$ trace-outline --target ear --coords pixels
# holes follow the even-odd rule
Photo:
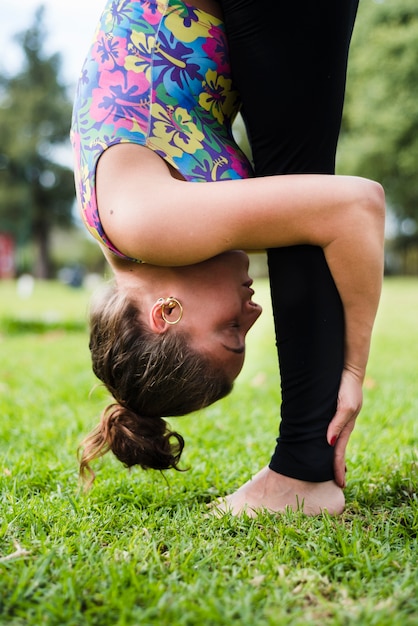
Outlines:
[[[162,302],[156,301],[152,307],[149,315],[149,319],[151,330],[156,333],[161,334],[165,332],[169,326],[162,316]]]

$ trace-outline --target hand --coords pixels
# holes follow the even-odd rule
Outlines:
[[[349,438],[354,428],[356,419],[361,409],[363,399],[362,384],[362,377],[348,369],[344,369],[342,376],[338,395],[337,406],[337,410],[328,427],[327,438],[329,444],[335,446],[334,459],[334,467],[335,481],[339,487],[345,488],[345,453]]]

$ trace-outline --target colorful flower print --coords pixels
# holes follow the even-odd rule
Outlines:
[[[148,147],[176,168],[186,181],[217,181],[252,176],[250,164],[233,139],[231,125],[239,108],[239,100],[231,79],[226,38],[223,24],[216,18],[180,0],[108,0],[100,20],[91,49],[83,66],[75,99],[71,134],[76,161],[76,177],[77,193],[84,220],[90,232],[116,254],[123,257],[107,238],[99,219],[96,196],[96,166],[103,151],[116,143],[132,143]]]

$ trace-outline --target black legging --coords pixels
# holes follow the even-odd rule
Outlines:
[[[286,0],[222,0],[230,51],[233,76],[243,102],[243,115],[252,148],[256,175],[307,173],[333,174],[335,170],[335,156],[343,106],[348,51],[359,0]],[[327,427],[336,410],[337,396],[343,364],[343,346],[344,324],[342,304],[321,249],[310,245],[268,250],[269,273],[281,376],[282,398],[280,434],[270,465],[273,470],[298,479],[318,482],[333,479],[333,449],[326,442]]]

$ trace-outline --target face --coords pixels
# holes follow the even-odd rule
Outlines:
[[[246,334],[261,314],[262,308],[252,301],[253,290],[251,286],[252,282],[248,274],[249,261],[247,255],[241,251],[232,251],[220,255],[202,263],[178,269],[183,279],[173,295],[181,301],[184,309],[183,317],[180,323],[192,337],[194,347],[210,355],[223,368],[231,381],[235,379],[241,370],[244,362]]]

